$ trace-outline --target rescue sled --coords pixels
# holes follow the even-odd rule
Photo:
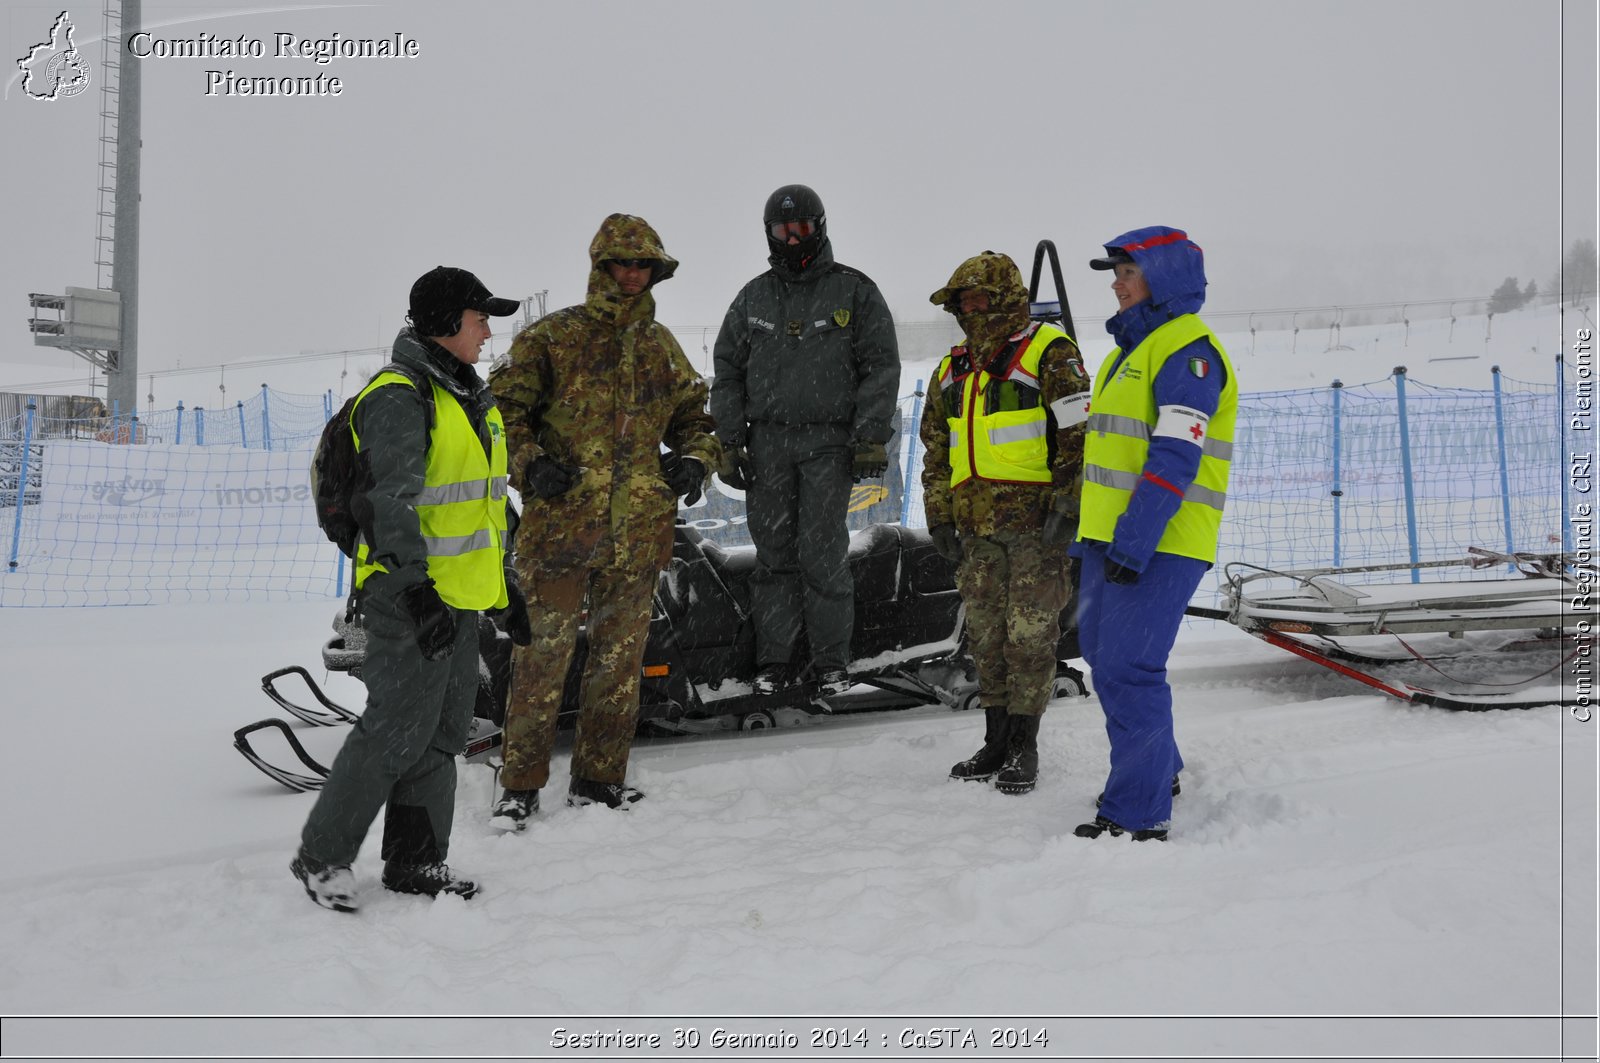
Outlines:
[[[1573,555],[1494,552],[1470,547],[1466,559],[1279,571],[1236,561],[1224,567],[1226,609],[1189,608],[1189,615],[1226,620],[1247,633],[1405,702],[1455,709],[1525,708],[1570,701],[1573,685],[1562,682],[1575,659],[1593,649],[1592,625],[1579,623],[1593,612],[1574,609],[1572,603],[1594,587],[1593,568],[1580,570]],[[1470,577],[1460,570],[1481,571],[1497,567],[1510,569],[1504,577]],[[1412,582],[1413,571],[1428,572],[1428,582]]]
[[[846,694],[823,698],[813,675],[801,674],[793,685],[766,696],[754,693],[755,641],[750,612],[749,579],[756,565],[753,549],[725,550],[682,522],[676,528],[672,560],[655,592],[640,690],[640,728],[670,733],[768,729],[809,716],[941,704],[961,710],[976,705],[976,673],[964,640],[965,614],[954,580],[954,565],[938,554],[926,530],[875,524],[852,535],[848,557],[855,588],[855,620],[850,677],[856,685]],[[474,722],[463,756],[471,763],[496,761],[510,678],[511,640],[491,616],[480,616],[480,682]],[[290,789],[317,790],[327,773],[285,721],[272,717],[236,730],[234,747],[256,767]],[[289,665],[263,676],[262,690],[290,715],[313,728],[352,724],[360,714],[328,697],[304,668]],[[341,609],[322,654],[325,669],[361,677],[365,635],[348,609]],[[1066,611],[1057,650],[1057,695],[1087,695],[1082,673],[1067,663],[1079,655],[1075,622]],[[563,692],[562,723],[567,726],[576,718],[579,682],[588,647],[582,628]],[[300,767],[288,769],[251,746],[251,737],[274,733]]]

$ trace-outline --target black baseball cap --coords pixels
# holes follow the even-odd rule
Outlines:
[[[419,277],[412,286],[409,299],[410,317],[417,330],[428,337],[454,335],[460,328],[459,314],[466,310],[475,310],[494,316],[511,316],[520,309],[520,304],[512,299],[495,297],[472,272],[456,267],[438,266]]]
[[[1128,252],[1119,247],[1107,246],[1107,256],[1093,259],[1088,263],[1093,270],[1112,270],[1119,264],[1130,263],[1134,261]]]

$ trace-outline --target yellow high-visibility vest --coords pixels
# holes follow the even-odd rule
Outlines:
[[[943,359],[937,370],[949,431],[949,458],[952,488],[973,477],[989,481],[1047,484],[1053,479],[1048,464],[1050,421],[1040,393],[1039,364],[1044,350],[1067,334],[1055,325],[1036,323],[1027,331],[1012,338],[1017,350],[1003,371],[992,374],[981,368],[957,374],[955,356],[963,350],[958,347]],[[1058,428],[1083,422],[1088,393],[1057,404]]]
[[[1228,485],[1237,408],[1237,377],[1219,338],[1196,316],[1190,313],[1168,321],[1150,333],[1119,365],[1120,348],[1114,349],[1101,366],[1095,382],[1085,441],[1085,466],[1078,539],[1110,542],[1143,471],[1151,439],[1163,418],[1155,403],[1153,383],[1168,358],[1196,339],[1207,338],[1222,360],[1226,378],[1217,409],[1207,423],[1195,416],[1188,430],[1203,439],[1199,470],[1157,546],[1157,551],[1214,562]],[[1158,434],[1173,434],[1184,430],[1181,411],[1171,410],[1172,422]]]
[[[424,486],[414,505],[427,551],[427,570],[442,601],[465,611],[501,608],[507,604],[504,569],[506,542],[507,454],[504,424],[498,409],[492,407],[486,416],[492,444],[487,454],[464,409],[452,394],[431,380],[435,413],[426,460]],[[414,385],[403,374],[383,371],[360,393],[352,410],[352,434],[359,451],[360,439],[355,428],[355,408],[376,388],[391,384]],[[364,537],[358,541],[355,584],[359,589],[372,573],[388,571],[379,563],[368,559],[371,547]]]

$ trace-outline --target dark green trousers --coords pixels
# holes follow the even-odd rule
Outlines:
[[[748,528],[757,552],[757,565],[750,582],[758,665],[792,662],[802,629],[809,641],[812,658],[819,670],[846,668],[853,631],[854,590],[847,559],[849,540],[846,518],[851,492],[851,448],[847,428],[833,425],[783,425],[762,423],[750,425],[749,444],[756,481],[746,493]]]
[[[364,595],[361,612],[368,643],[362,670],[367,692],[366,708],[341,747],[302,831],[302,850],[316,860],[333,865],[351,865],[378,811],[387,803],[384,854],[398,853],[407,862],[442,861],[447,853],[453,822],[456,781],[456,758],[463,748],[471,722],[479,678],[477,612],[456,610],[456,637],[453,652],[443,660],[427,662],[417,647],[413,625],[381,587]]]

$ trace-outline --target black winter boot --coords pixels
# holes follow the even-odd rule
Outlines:
[[[385,864],[382,876],[382,883],[386,889],[395,892],[432,896],[437,896],[442,893],[457,895],[469,900],[479,892],[479,885],[473,881],[462,877],[443,863],[416,865],[390,862]]]
[[[1120,837],[1126,833],[1135,841],[1145,841],[1154,840],[1164,842],[1168,840],[1168,830],[1164,828],[1154,828],[1129,831],[1112,821],[1102,816],[1096,816],[1093,822],[1077,826],[1073,832],[1076,837],[1093,839],[1107,833],[1112,837]]]
[[[427,810],[417,806],[391,805],[387,806],[381,852],[385,862],[382,878],[383,886],[391,891],[432,896],[447,892],[469,898],[479,892],[477,883],[459,876],[445,864]]]
[[[1009,717],[1006,708],[984,708],[986,722],[983,747],[971,757],[953,766],[949,773],[951,778],[966,781],[988,781],[1000,770],[1005,761],[1007,724]]]
[[[490,820],[490,826],[502,830],[517,832],[525,830],[532,815],[538,812],[540,805],[539,788],[520,790],[507,788],[493,807]]]
[[[1026,794],[1035,787],[1038,770],[1037,737],[1041,715],[1014,715],[1010,717],[1007,738],[1005,763],[995,781],[996,789],[1006,794]]]
[[[626,810],[633,804],[643,799],[646,795],[636,788],[622,784],[609,784],[573,777],[570,782],[567,804],[573,807],[580,807],[598,803],[604,804],[610,808]]]

